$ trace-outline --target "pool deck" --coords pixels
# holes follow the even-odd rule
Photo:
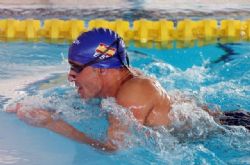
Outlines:
[[[92,1],[86,0],[63,0],[65,1],[57,0],[23,0],[19,1],[13,0],[0,0],[0,3],[1,7],[10,7],[15,6],[22,7],[27,8],[25,7],[40,6],[44,6],[51,7],[49,6],[72,7],[80,8],[99,7],[122,7],[130,5],[137,5],[141,7],[146,8],[162,6],[162,7],[167,6],[177,5],[178,6],[177,7],[182,5],[185,6],[199,5],[216,6],[220,5],[221,7],[226,6],[224,7],[243,5],[250,4],[250,0],[193,0],[191,4],[189,0],[156,0],[152,1],[148,0],[143,1],[139,0],[130,1],[128,0],[90,0]]]

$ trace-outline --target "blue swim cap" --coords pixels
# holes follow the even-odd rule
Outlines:
[[[93,67],[98,68],[120,68],[124,66],[126,59],[127,54],[126,53],[124,41],[121,39],[117,33],[111,30],[102,28],[98,28],[81,34],[72,44],[69,49],[68,55],[68,59],[72,61],[77,62],[83,65],[92,61],[96,59],[98,59],[99,62],[90,65]]]

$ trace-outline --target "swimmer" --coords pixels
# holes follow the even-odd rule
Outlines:
[[[68,56],[68,61],[71,67],[67,77],[69,81],[74,83],[81,98],[88,100],[92,98],[104,98],[113,97],[119,105],[124,107],[133,114],[134,118],[141,124],[149,127],[164,126],[169,126],[171,121],[168,115],[171,110],[171,106],[172,102],[170,97],[157,81],[144,75],[138,71],[129,66],[129,60],[126,51],[124,41],[114,32],[108,29],[99,28],[81,34],[72,44],[69,49]],[[52,113],[43,109],[34,109],[30,111],[22,110],[22,104],[18,103],[13,107],[9,107],[6,111],[16,113],[20,119],[34,126],[46,128],[52,131],[82,143],[88,144],[93,147],[107,151],[115,151],[118,149],[117,142],[123,143],[128,127],[111,114],[108,115],[109,127],[107,133],[108,137],[106,141],[102,142],[93,139],[64,121],[60,119],[52,119]],[[248,112],[226,113],[214,113],[206,107],[202,108],[215,118],[222,124],[235,125],[242,125],[249,129],[250,114]],[[244,115],[244,120],[240,121]]]

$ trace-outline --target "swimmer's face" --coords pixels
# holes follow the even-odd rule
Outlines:
[[[101,81],[99,73],[95,68],[89,66],[89,67],[84,68],[81,72],[77,73],[74,69],[70,69],[68,76],[68,80],[71,82],[74,82],[77,88],[77,90],[80,96],[85,99],[89,99],[91,98],[98,97],[101,91]],[[70,62],[71,65],[75,65],[75,67],[80,64],[78,64],[71,61]]]

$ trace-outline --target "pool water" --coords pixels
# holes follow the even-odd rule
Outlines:
[[[88,102],[80,99],[72,85],[66,81],[66,77],[69,67],[67,63],[67,57],[68,43],[53,44],[44,42],[31,43],[19,42],[0,42],[0,147],[0,164],[30,164],[38,165],[49,164],[73,165],[88,164],[250,164],[250,133],[241,127],[223,127],[217,124],[194,103],[176,103],[171,114],[184,116],[184,120],[177,120],[173,126],[177,132],[162,127],[155,129],[140,126],[134,120],[126,117],[126,110],[116,104],[112,98],[101,100],[92,100]],[[183,94],[187,97],[191,97],[212,107],[218,107],[225,111],[239,109],[250,111],[250,42],[241,42],[240,43],[214,44],[201,47],[195,46],[191,48],[174,49],[136,48],[132,42],[128,47],[128,53],[133,67],[140,69],[147,75],[156,78],[172,97]],[[126,139],[127,147],[115,153],[108,153],[96,150],[84,144],[80,144],[44,129],[30,126],[19,120],[15,115],[4,112],[4,108],[8,105],[20,101],[24,102],[27,107],[39,107],[51,109],[56,109],[56,117],[62,118],[80,130],[99,140],[105,140],[108,124],[106,118],[108,112],[114,113],[128,124],[132,120],[130,127],[133,134]],[[182,128],[188,124],[190,129]]]

